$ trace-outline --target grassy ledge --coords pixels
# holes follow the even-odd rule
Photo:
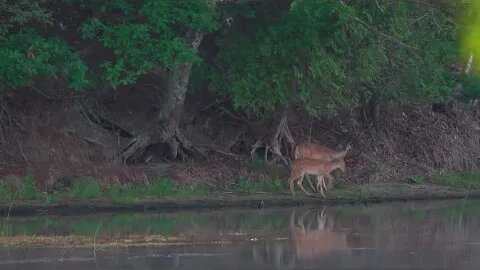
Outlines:
[[[319,195],[309,197],[304,195],[297,189],[296,196],[292,197],[287,189],[285,181],[274,179],[269,182],[254,182],[240,176],[232,188],[227,190],[211,190],[204,186],[178,187],[171,180],[160,178],[146,185],[102,186],[94,178],[83,178],[76,181],[69,187],[49,194],[45,193],[40,193],[36,190],[34,178],[28,177],[23,179],[21,184],[4,181],[0,181],[0,203],[5,210],[12,214],[29,214],[41,212],[59,212],[64,214],[89,212],[123,210],[167,210],[201,208],[245,207],[282,206],[292,206],[306,204],[329,204],[390,201],[394,200],[431,199],[463,198],[467,195],[471,198],[480,196],[480,175],[472,173],[440,175],[433,177],[416,176],[407,181],[391,183],[375,183],[363,185],[338,184],[326,194],[328,198],[324,199]]]

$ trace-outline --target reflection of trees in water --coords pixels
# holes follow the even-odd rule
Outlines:
[[[381,259],[379,263],[383,263],[415,265],[417,267],[427,266],[452,267],[475,261],[480,263],[480,248],[467,243],[480,242],[480,221],[477,216],[463,217],[460,222],[459,215],[448,215],[444,213],[451,213],[456,207],[455,203],[447,206],[437,202],[424,204],[412,203],[397,203],[386,205],[371,205],[367,207],[351,207],[336,211],[330,211],[334,214],[329,216],[335,220],[335,227],[348,229],[347,242],[350,247],[356,249],[357,255],[355,260],[367,263],[372,257],[377,256]]]
[[[89,217],[93,221],[106,221],[100,232],[113,239],[120,235],[143,234],[147,235],[161,232],[176,237],[193,235],[192,245],[175,246],[123,248],[99,250],[97,261],[99,266],[130,266],[136,269],[153,269],[159,266],[185,269],[194,268],[199,269],[240,267],[261,269],[265,268],[290,269],[301,266],[344,269],[361,268],[369,269],[401,266],[407,268],[446,268],[453,269],[460,265],[480,263],[480,219],[471,211],[475,205],[466,204],[465,213],[460,220],[459,208],[457,204],[437,203],[393,203],[362,206],[329,207],[317,210],[294,209],[265,209],[253,211],[222,211],[197,214],[192,213],[149,215],[115,216],[109,219],[105,218],[100,220],[98,216]],[[88,232],[98,227],[70,219],[60,224],[66,224],[70,227],[81,227]],[[91,250],[87,248],[74,256],[91,258]],[[35,232],[42,223],[37,222],[31,231],[25,226],[16,227],[27,232]],[[232,241],[233,244],[219,245],[214,243],[221,240]],[[10,225],[27,225],[31,223],[18,221]],[[18,258],[34,258],[21,253]],[[59,253],[50,253],[47,257],[59,256]],[[71,221],[76,221],[78,226],[73,226]],[[209,243],[200,244],[203,240]],[[249,240],[256,237],[256,241]]]

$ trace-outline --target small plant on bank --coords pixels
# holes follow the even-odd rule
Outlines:
[[[107,189],[106,194],[114,203],[130,204],[138,200],[145,199],[149,197],[156,198],[167,197],[190,196],[196,196],[203,195],[208,193],[208,189],[202,186],[193,186],[178,188],[171,180],[164,178],[159,178],[151,184],[146,186],[134,185],[127,185],[122,187],[112,186]]]
[[[107,191],[106,194],[113,202],[117,203],[126,204],[130,204],[139,199],[144,198],[147,193],[147,187],[143,186],[126,185],[126,186],[121,187],[115,186],[110,186]]]
[[[72,198],[79,199],[96,199],[101,197],[102,195],[102,191],[100,186],[93,178],[87,177],[85,178],[80,179],[77,181],[75,181],[72,187],[69,192],[69,193]]]
[[[458,189],[480,190],[480,174],[476,173],[464,173],[460,174],[450,174],[442,175],[435,177],[437,183],[443,185]]]
[[[424,184],[426,179],[425,180],[425,176],[415,176],[411,177],[412,182],[415,184]]]
[[[13,187],[10,186],[2,183],[1,185],[0,183],[0,201],[9,201],[13,199],[14,197],[15,192],[13,188]]]
[[[60,201],[63,195],[55,191],[51,194],[46,194],[45,197],[45,203],[48,204],[49,204]]]
[[[209,193],[209,191],[207,187],[198,185],[193,185],[195,186],[183,187],[183,188],[178,190],[176,194],[178,195],[176,196],[200,196],[205,195]]]
[[[164,196],[173,195],[178,192],[177,188],[173,182],[168,179],[164,178],[159,178],[161,179],[157,179],[152,185],[147,186],[147,194],[151,196]]]
[[[250,167],[258,171],[266,171],[268,167],[268,163],[263,159],[258,157],[254,157],[250,162]]]
[[[265,182],[254,182],[242,176],[240,176],[237,181],[237,185],[234,190],[235,192],[240,193],[246,193],[269,192],[277,192],[284,191],[285,189],[284,183],[281,179],[277,178],[273,180]]]
[[[22,200],[35,200],[40,199],[40,194],[37,192],[34,177],[30,175],[25,178],[25,179],[23,188],[20,190],[19,194],[19,198]]]

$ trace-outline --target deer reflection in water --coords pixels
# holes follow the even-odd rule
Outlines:
[[[297,221],[295,217],[295,210],[291,214],[289,227],[291,244],[295,252],[297,260],[303,261],[313,259],[323,255],[327,255],[334,250],[343,250],[348,249],[346,234],[344,233],[332,231],[333,223],[328,223],[327,216],[324,208],[320,212],[316,211],[311,219],[308,219],[311,210],[308,210],[302,214]]]
[[[295,209],[291,213],[289,223],[290,242],[277,241],[266,243],[264,248],[254,247],[254,262],[263,264],[268,263],[273,265],[275,269],[293,269],[299,263],[305,263],[311,261],[318,260],[336,250],[348,251],[348,246],[346,233],[338,232],[333,231],[333,222],[327,218],[326,210],[324,208],[319,211],[306,210],[297,218]]]

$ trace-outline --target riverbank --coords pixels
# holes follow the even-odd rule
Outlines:
[[[480,198],[480,191],[475,189],[468,192],[466,189],[449,187],[435,184],[380,183],[378,184],[352,185],[352,186],[341,185],[327,193],[325,200],[319,195],[307,196],[297,191],[296,196],[292,197],[288,192],[259,192],[251,194],[241,194],[230,192],[218,192],[188,196],[139,199],[129,203],[118,203],[105,198],[101,198],[90,200],[64,200],[52,203],[37,200],[13,201],[0,203],[4,216],[25,215],[70,215],[106,212],[137,211],[148,211],[167,212],[183,210],[203,209],[240,208],[262,208],[288,206],[315,205],[329,205],[384,202],[395,201],[443,199]]]

